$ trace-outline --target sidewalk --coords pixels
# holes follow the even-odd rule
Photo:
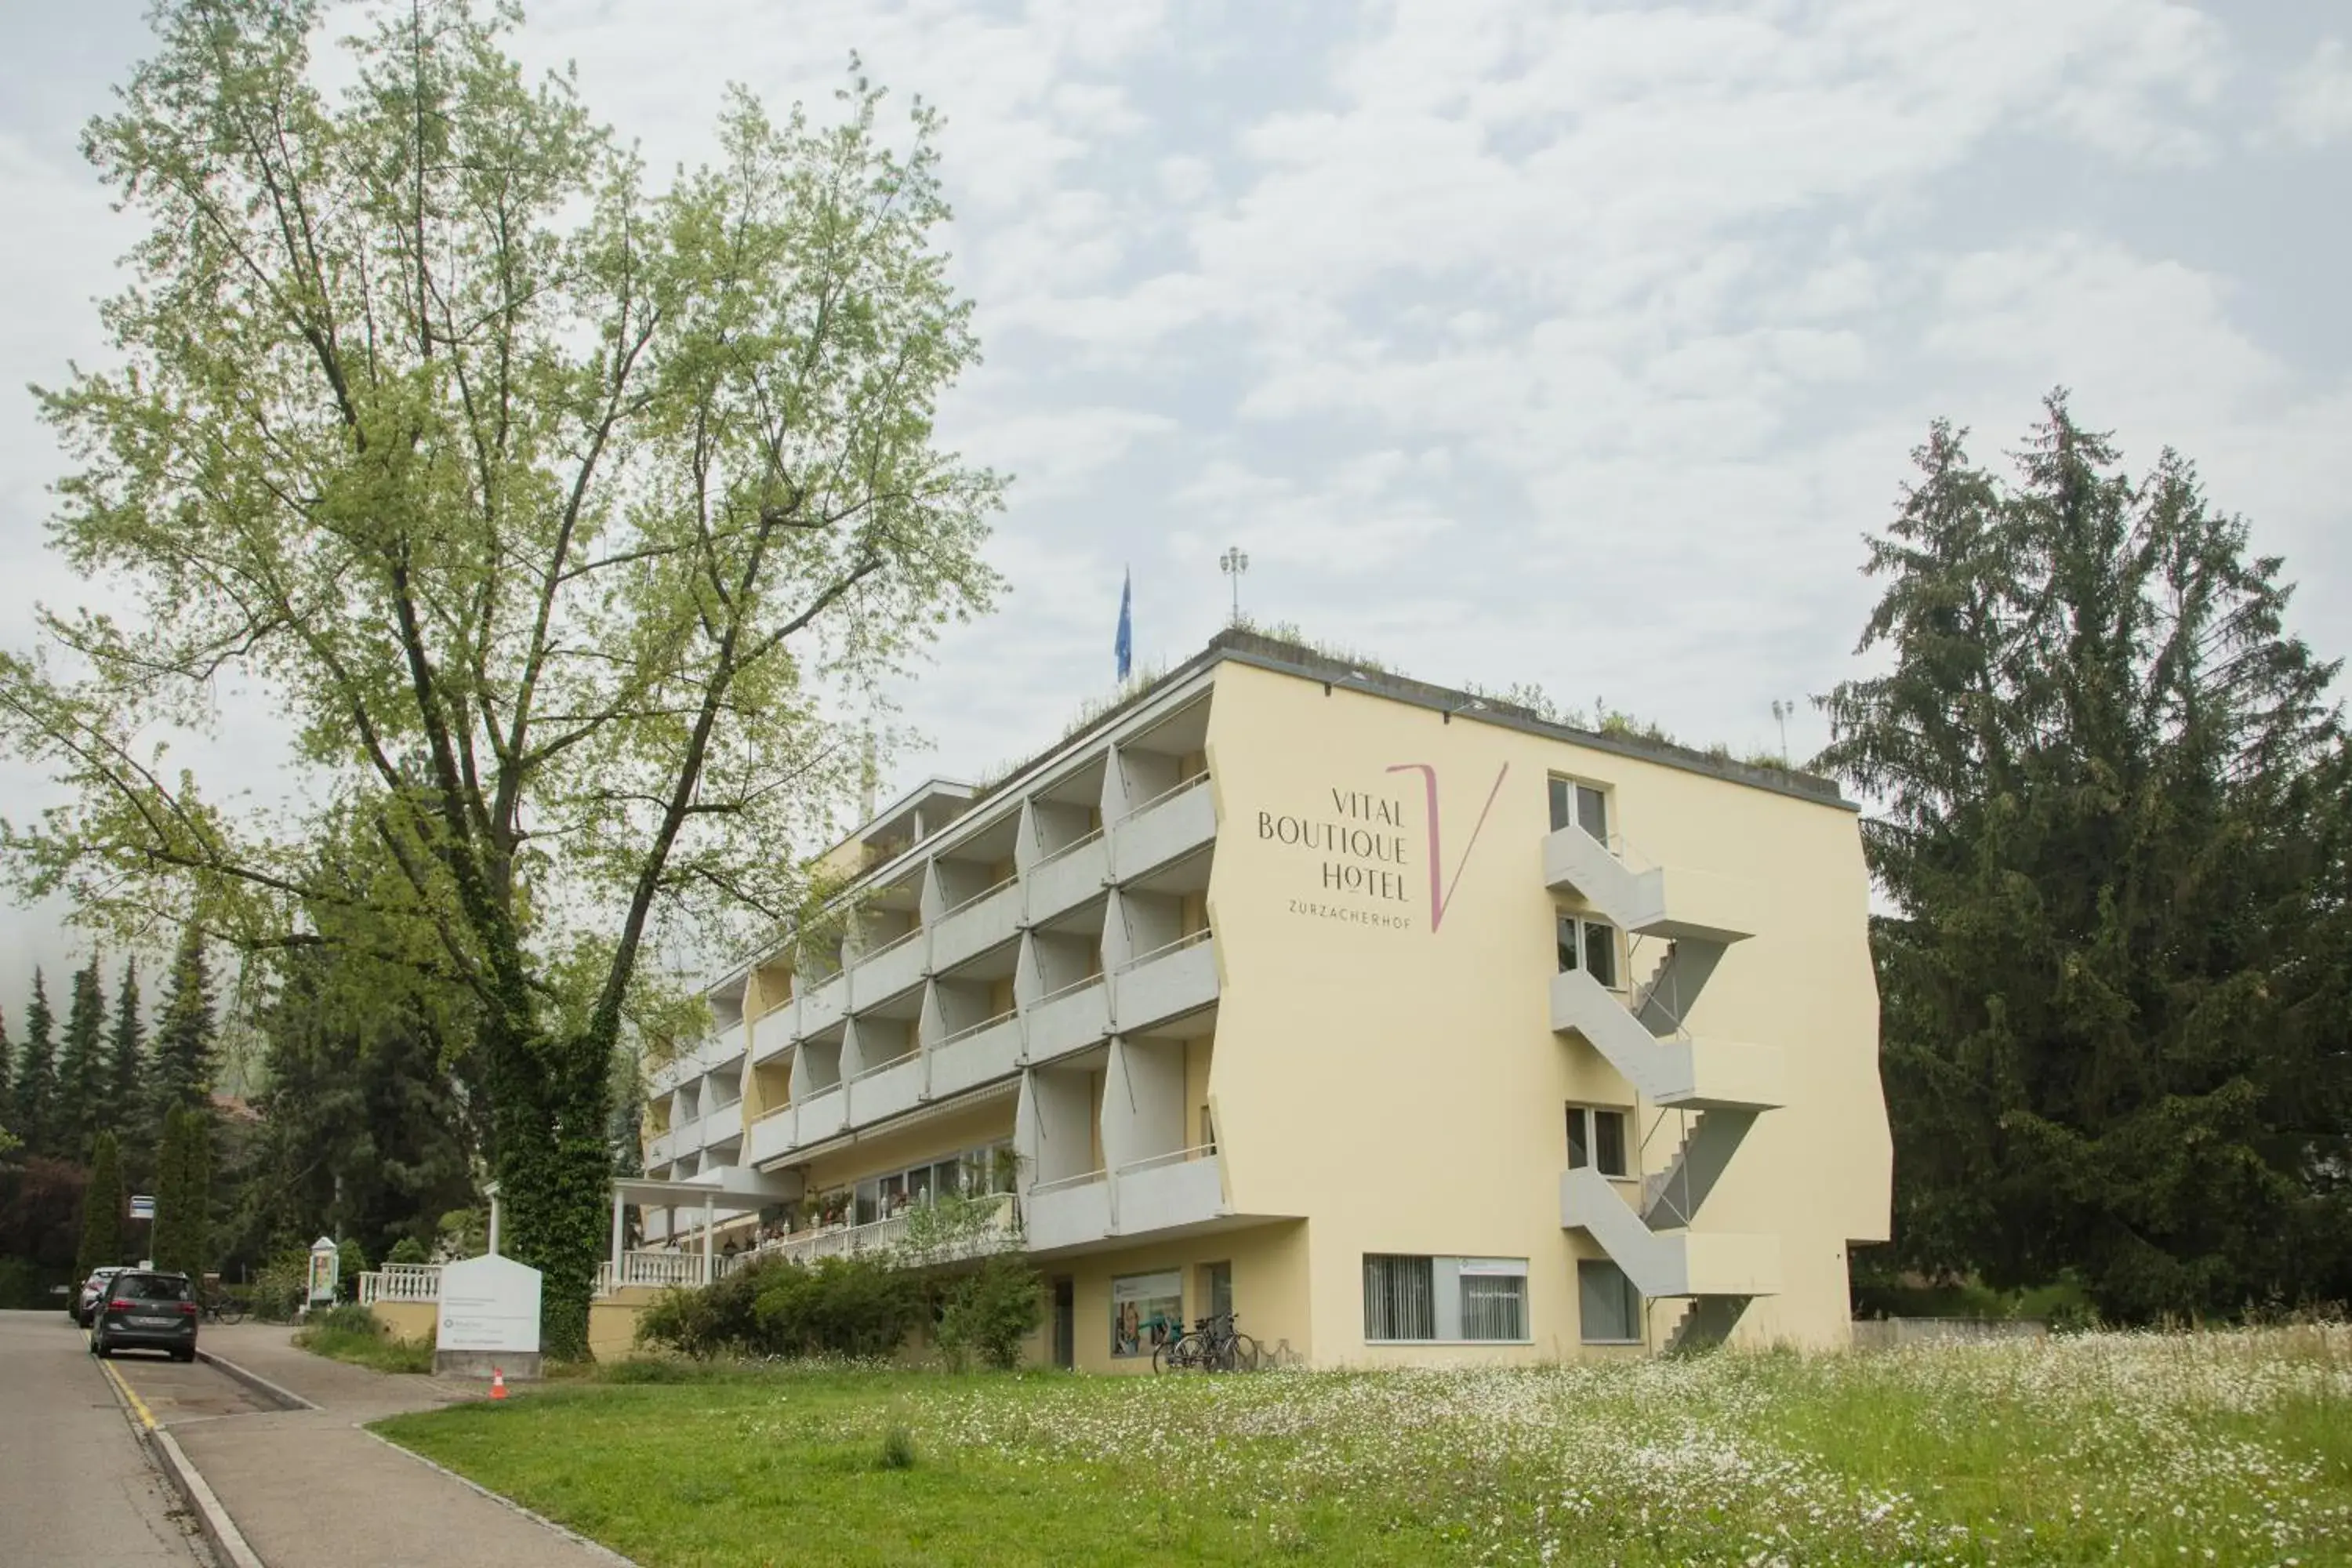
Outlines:
[[[200,1341],[208,1356],[230,1363],[320,1407],[196,1422],[173,1427],[173,1436],[268,1568],[392,1568],[425,1563],[442,1568],[613,1568],[618,1557],[563,1536],[360,1429],[364,1422],[483,1395],[482,1385],[385,1374],[310,1355],[291,1346],[289,1329],[258,1324],[205,1327]]]

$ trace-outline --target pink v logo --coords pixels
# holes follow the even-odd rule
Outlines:
[[[1499,770],[1475,825],[1450,880],[1443,877],[1438,784],[1433,767],[1428,764],[1398,764],[1388,767],[1387,773],[1416,771],[1423,775],[1425,795],[1430,874],[1431,931],[1438,931],[1464,867],[1496,798],[1509,765],[1506,763]]]

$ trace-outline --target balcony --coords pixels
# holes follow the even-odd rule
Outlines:
[[[800,1147],[838,1135],[848,1126],[848,1090],[846,1085],[835,1084],[811,1096],[798,1105],[794,1147]]]
[[[1047,1062],[1099,1042],[1110,1031],[1109,993],[1102,976],[1097,974],[1039,998],[1028,1008],[1025,1020],[1028,1058],[1034,1063]]]
[[[1652,1229],[1603,1175],[1591,1167],[1564,1172],[1560,1184],[1562,1226],[1585,1230],[1646,1298],[1709,1297],[1745,1298],[1779,1293],[1780,1286],[1780,1243],[1778,1236]]]
[[[784,1155],[795,1145],[797,1121],[796,1108],[787,1105],[770,1111],[751,1122],[747,1130],[744,1155],[746,1163],[756,1166]]]
[[[923,1063],[919,1054],[912,1053],[866,1069],[849,1080],[846,1085],[848,1106],[845,1115],[850,1124],[861,1126],[894,1116],[913,1109],[921,1100]]]
[[[840,1022],[846,1011],[850,978],[845,971],[835,973],[812,985],[800,998],[794,1033],[797,1037],[804,1037],[820,1033]]]
[[[808,1264],[825,1257],[846,1257],[870,1253],[898,1253],[909,1246],[914,1209],[872,1222],[796,1234],[761,1243],[752,1256]],[[953,1262],[1022,1247],[1023,1234],[1018,1205],[1010,1193],[974,1201],[990,1206],[975,1215],[976,1224],[971,1232],[957,1234],[926,1253],[924,1262]]]
[[[1195,1148],[1154,1156],[1106,1172],[1098,1171],[1034,1186],[1028,1194],[1027,1225],[1029,1248],[1040,1252],[1087,1246],[1108,1239],[1139,1237],[1202,1225],[1230,1214],[1223,1198],[1221,1160],[1212,1149]]]
[[[1113,837],[1112,875],[1122,883],[1213,841],[1216,823],[1213,793],[1207,788],[1208,773],[1200,773],[1141,805],[1117,825]]]
[[[1202,1008],[1217,999],[1219,993],[1218,972],[1211,932],[1204,928],[1162,947],[1129,959],[1112,974],[1111,1019],[1119,1033],[1132,1033]],[[1033,1031],[1033,1057],[1037,1056]]]
[[[1555,1032],[1572,1032],[1583,1037],[1646,1100],[1658,1106],[1766,1110],[1785,1104],[1783,1058],[1779,1048],[1722,1040],[1696,1039],[1682,1034],[1659,1037],[1628,1011],[1623,999],[1579,969],[1554,974],[1550,986],[1550,1022]]]
[[[751,1026],[750,1050],[754,1062],[765,1062],[787,1048],[799,1034],[797,1003],[788,1002],[784,1005],[756,1017]]]
[[[855,955],[854,980],[861,1008],[908,990],[920,982],[925,972],[928,951],[925,930],[919,926],[871,951]]]
[[[1658,868],[1635,871],[1600,840],[1573,824],[1552,832],[1543,840],[1546,886],[1572,890],[1627,931],[1677,940],[1723,944],[1742,941],[1761,929],[1760,900],[1756,889],[1743,881],[1709,873]]]
[[[1073,843],[1064,846],[1032,864],[1024,877],[1027,887],[1027,920],[1034,924],[1045,922],[1065,913],[1101,892],[1108,879],[1110,848],[1103,830],[1097,828]]]
[[[1017,1014],[1008,1012],[953,1034],[930,1047],[929,1098],[940,1100],[1017,1073],[1023,1061],[1023,1031]]]
[[[934,924],[931,946],[931,968],[935,973],[950,970],[975,956],[1013,939],[1020,930],[1023,914],[1023,890],[1017,879],[1010,878],[944,911]]]

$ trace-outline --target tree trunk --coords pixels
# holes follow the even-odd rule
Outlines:
[[[608,1242],[611,1162],[608,1142],[610,1035],[598,1031],[552,1037],[530,1026],[518,1027],[510,1016],[493,1019],[481,1037],[489,1068],[497,1137],[496,1170],[506,1222],[500,1243],[508,1254],[542,1273],[542,1352],[551,1358],[584,1359],[588,1353],[588,1316],[597,1268]]]

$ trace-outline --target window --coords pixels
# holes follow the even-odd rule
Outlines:
[[[1557,917],[1558,965],[1562,973],[1581,968],[1603,987],[1617,989],[1619,972],[1616,929],[1606,922],[1578,915],[1561,914]]]
[[[1590,1259],[1578,1264],[1580,1317],[1580,1340],[1587,1343],[1633,1343],[1641,1341],[1640,1323],[1641,1299],[1617,1264]]]
[[[1572,779],[1555,776],[1549,780],[1551,827],[1557,831],[1573,823],[1605,847],[1610,841],[1608,795],[1602,787]]]
[[[1367,1255],[1364,1260],[1365,1336],[1368,1342],[1528,1342],[1527,1262],[1522,1258],[1496,1258]]]
[[[929,1204],[935,1194],[977,1196],[1013,1190],[1013,1167],[1007,1141],[864,1180],[856,1184],[855,1223],[868,1224],[903,1212],[911,1205]]]
[[[1567,1110],[1570,1170],[1592,1166],[1606,1177],[1623,1179],[1630,1175],[1627,1159],[1626,1115],[1624,1110],[1571,1106]]]
[[[1367,1255],[1364,1260],[1365,1336],[1368,1342],[1433,1340],[1436,1338],[1433,1259],[1426,1257]]]

